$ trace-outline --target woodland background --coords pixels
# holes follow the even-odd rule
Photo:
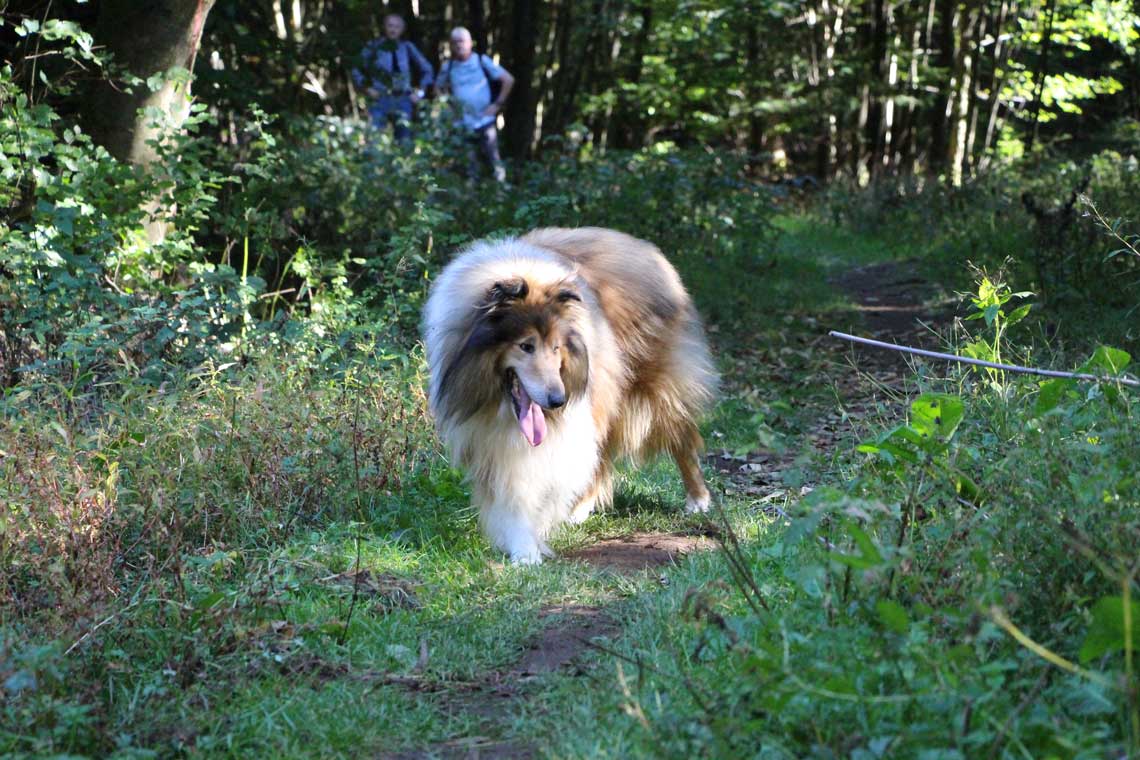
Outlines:
[[[0,0],[0,754],[7,756],[280,756],[699,757],[1140,757],[1140,563],[1140,432],[1129,372],[1140,343],[1140,4],[1119,0],[852,0],[344,2],[317,0]],[[704,319],[724,381],[721,401],[703,427],[719,510],[710,521],[679,515],[676,473],[661,464],[621,472],[615,508],[552,538],[560,558],[535,569],[505,568],[480,536],[462,477],[439,449],[426,408],[419,314],[434,274],[467,243],[546,225],[615,227],[658,243],[678,268]],[[464,146],[443,98],[422,104],[410,148],[369,127],[349,72],[390,11],[405,15],[409,37],[438,65],[450,27],[461,24],[518,79],[502,121],[509,183],[464,177]],[[985,359],[1092,372],[1087,384],[853,355],[826,335],[834,327]],[[629,573],[598,564],[596,550],[662,536],[720,548]],[[534,665],[532,652],[563,652],[550,666]]]

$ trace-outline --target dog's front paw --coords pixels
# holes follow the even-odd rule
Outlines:
[[[691,496],[687,496],[686,501],[686,512],[691,513],[705,513],[709,510],[711,498],[710,494],[706,493],[703,496],[695,498]]]
[[[543,554],[536,549],[532,552],[521,552],[517,553],[513,552],[510,555],[510,561],[512,565],[537,565],[542,563],[543,559]]]
[[[541,564],[544,558],[549,557],[553,557],[554,553],[545,542],[539,541],[532,546],[529,546],[509,552],[510,560],[513,565],[534,565]]]

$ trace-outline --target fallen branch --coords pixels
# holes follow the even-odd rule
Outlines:
[[[829,331],[830,336],[861,344],[932,358],[1014,372],[1085,381],[1118,383],[1140,388],[1140,381],[1131,378],[1115,376],[1107,376],[1051,370],[998,363],[921,349],[859,337],[836,331]]]

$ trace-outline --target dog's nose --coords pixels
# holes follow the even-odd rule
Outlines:
[[[562,407],[566,401],[565,393],[561,391],[552,391],[548,393],[548,407],[554,409]]]

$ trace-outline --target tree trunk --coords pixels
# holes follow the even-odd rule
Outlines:
[[[748,118],[748,132],[746,144],[750,165],[755,166],[764,147],[764,123],[756,105],[760,99],[760,77],[755,74],[760,71],[761,33],[759,15],[749,4],[745,20],[746,28],[746,70],[749,74],[746,91],[750,110]]]
[[[813,29],[811,52],[812,70],[809,74],[809,79],[815,86],[819,97],[822,134],[817,148],[816,173],[821,182],[830,178],[838,161],[838,117],[834,108],[835,53],[842,32],[845,9],[844,0],[838,0],[833,8],[829,0],[821,0],[818,20],[814,16],[814,11],[809,10],[809,24],[819,24],[822,61],[816,50],[816,40]]]
[[[866,143],[869,147],[867,166],[870,174],[877,174],[883,157],[885,140],[884,127],[883,90],[887,89],[884,85],[884,71],[887,61],[888,33],[888,11],[884,0],[873,0],[870,36],[870,63],[869,80],[865,87],[865,102],[866,114],[864,126]]]
[[[975,148],[979,115],[981,110],[982,64],[984,53],[982,46],[989,28],[990,14],[978,11],[977,21],[972,40],[973,60],[971,74],[971,86],[969,96],[968,121],[968,130],[965,137],[963,164],[971,175],[976,166],[975,155]]]
[[[614,128],[616,148],[638,148],[644,144],[645,130],[642,116],[644,105],[635,93],[631,98],[627,93],[623,93],[620,97]],[[643,69],[643,62],[647,49],[653,22],[653,5],[647,2],[640,4],[636,11],[640,19],[640,25],[632,43],[632,49],[627,59],[622,78],[626,83],[636,86],[640,83]]]
[[[953,126],[950,147],[950,177],[952,185],[959,186],[963,179],[967,153],[968,121],[971,95],[973,91],[972,75],[973,71],[973,52],[972,43],[977,21],[977,10],[967,10],[962,18],[961,33],[956,60],[954,77],[955,87],[950,121]]]
[[[626,12],[625,3],[621,0],[616,0],[616,10],[611,17],[606,17],[605,42],[594,61],[593,78],[596,83],[595,93],[604,93],[613,88],[616,82],[616,71],[622,48],[622,28]],[[595,148],[604,153],[608,146],[613,114],[613,100],[608,98],[606,108],[598,113],[591,123],[591,139]]]
[[[552,76],[557,64],[557,47],[559,40],[558,21],[561,17],[560,6],[555,8],[544,6],[544,26],[542,34],[545,38],[536,66],[535,89],[534,97],[535,109],[534,129],[532,135],[532,156],[541,150],[541,141],[552,82]]]
[[[954,106],[955,84],[953,74],[956,57],[956,36],[955,32],[958,17],[956,0],[937,0],[937,30],[934,41],[936,52],[934,63],[940,70],[941,84],[930,113],[931,135],[928,161],[930,169],[936,173],[946,169],[949,157],[950,134],[948,129],[950,117]]]
[[[572,44],[575,17],[572,13],[573,0],[565,0],[565,30],[563,39],[559,44],[560,71],[551,106],[552,115],[556,117],[551,120],[551,130],[544,134],[560,134],[570,123],[571,118],[577,115],[577,102],[583,79],[588,79],[589,69],[597,47],[604,43],[604,24],[603,17],[606,12],[606,0],[594,0],[592,11],[585,22],[586,38],[582,47],[576,50]]]
[[[192,72],[204,23],[214,0],[103,0],[95,37],[130,73],[144,80],[177,67]],[[120,160],[145,165],[155,160],[155,149],[147,143],[158,138],[161,132],[147,117],[138,115],[140,109],[156,107],[165,115],[170,128],[178,129],[190,111],[189,83],[167,81],[153,94],[143,83],[128,93],[104,81],[94,88],[85,108],[86,124],[92,138]]]
[[[1001,92],[1004,88],[1007,76],[1005,72],[1009,67],[1009,56],[1003,56],[1005,49],[1003,35],[1008,16],[1018,20],[1018,6],[1016,0],[1011,4],[1006,0],[1001,0],[994,34],[995,39],[989,88],[989,108],[983,142],[979,152],[978,165],[982,170],[988,165],[990,149],[993,143],[1001,107]]]
[[[860,87],[859,109],[856,123],[855,138],[852,146],[852,170],[855,178],[860,186],[865,186],[870,180],[868,165],[870,155],[867,143],[867,136],[871,97],[870,86],[867,82]]]
[[[516,158],[524,158],[530,155],[534,133],[536,104],[534,82],[536,51],[538,39],[537,0],[516,0],[510,35],[510,49],[512,56],[508,69],[515,79],[506,108],[506,123],[505,136],[507,153]]]
[[[116,62],[144,81],[177,67],[183,69],[188,77],[193,68],[203,28],[214,0],[103,0],[94,38],[113,55]],[[117,159],[143,166],[153,163],[157,156],[153,142],[159,140],[165,132],[179,129],[188,115],[191,102],[189,79],[167,78],[154,93],[144,84],[137,85],[129,92],[104,80],[93,87],[84,108],[84,122],[94,141],[102,145]],[[155,243],[164,237],[165,223],[159,221],[148,225],[148,237]],[[156,125],[154,117],[143,114],[142,109],[155,109],[162,114],[162,123]]]
[[[469,0],[468,5],[468,28],[471,34],[475,50],[481,53],[487,53],[488,47],[483,0]]]
[[[570,84],[575,75],[574,71],[580,66],[580,56],[571,54],[571,42],[573,38],[573,18],[572,14],[573,0],[561,0],[555,20],[556,25],[553,58],[551,66],[553,76],[548,89],[549,96],[545,100],[540,142],[547,137],[561,134],[565,128],[566,103],[570,89]]]
[[[920,19],[916,19],[911,34],[910,52],[908,74],[909,101],[903,113],[897,131],[896,165],[899,169],[911,173],[918,172],[915,163],[915,150],[918,110],[916,105],[921,97],[919,74],[919,62],[924,59],[923,26]]]
[[[1032,123],[1033,127],[1029,137],[1026,154],[1031,152],[1038,138],[1039,132],[1039,115],[1045,79],[1048,75],[1048,63],[1055,13],[1056,0],[1049,0],[1047,21],[1045,31],[1042,40],[1042,46],[1035,75],[1035,87]]]

